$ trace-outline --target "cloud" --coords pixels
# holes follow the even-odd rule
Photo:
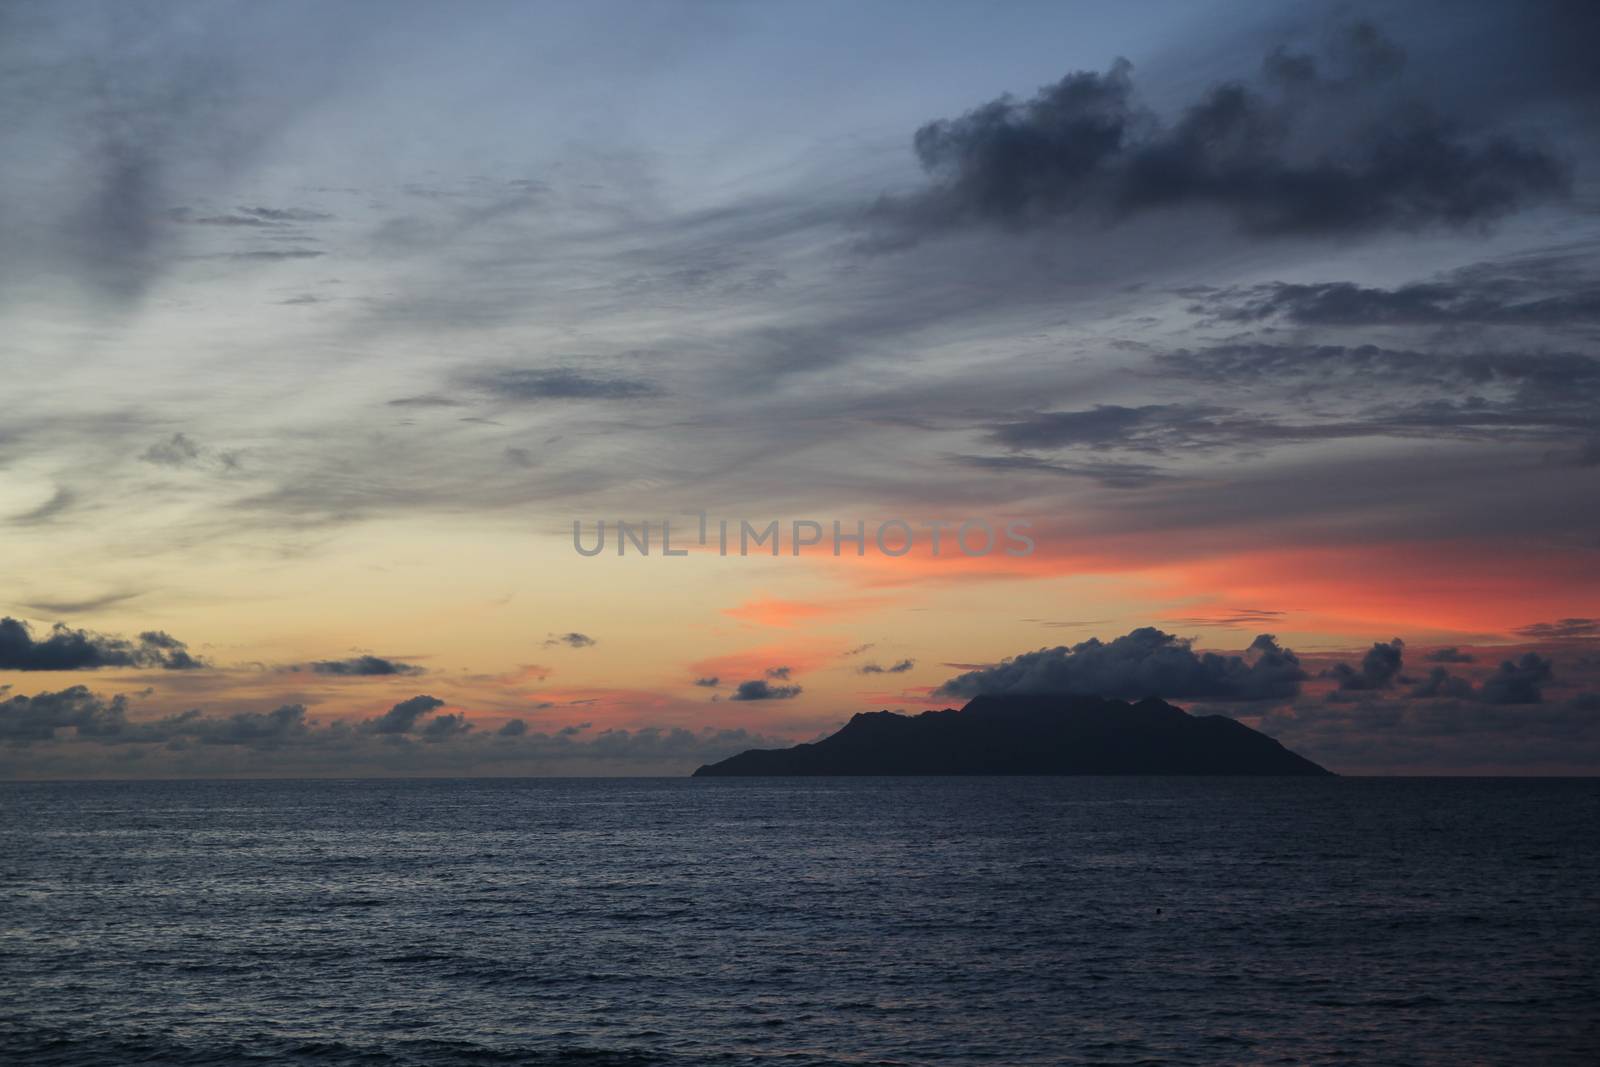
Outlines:
[[[206,718],[194,711],[178,718],[157,722],[155,730],[167,729],[179,736],[191,736],[202,743],[220,745],[242,745],[260,748],[273,748],[304,736],[310,731],[304,706],[291,703],[263,713],[245,711],[217,719]]]
[[[1551,770],[1561,773],[1582,772],[1600,762],[1600,694],[1585,694],[1557,704],[1511,704],[1464,700],[1442,691],[1436,699],[1376,698],[1364,701],[1310,701],[1267,712],[1258,728],[1301,754],[1337,768],[1373,771],[1473,772],[1490,773],[1507,770]]]
[[[1445,647],[1430,651],[1423,657],[1427,662],[1442,663],[1471,663],[1475,661],[1475,657],[1470,654],[1461,652],[1457,647]]]
[[[1003,96],[958,118],[931,122],[916,131],[912,147],[932,182],[928,189],[880,204],[879,217],[911,234],[982,222],[1020,230],[1079,213],[1114,221],[1162,209],[1207,208],[1221,212],[1243,231],[1258,234],[1349,234],[1375,230],[1482,225],[1532,202],[1567,192],[1569,174],[1561,161],[1541,149],[1436,113],[1402,83],[1405,55],[1368,24],[1345,27],[1335,47],[1320,57],[1278,49],[1267,56],[1256,79],[1215,85],[1168,122],[1136,101],[1132,65],[1120,58],[1105,73],[1072,73],[1025,101]]]
[[[1082,446],[1091,448],[1118,447],[1141,447],[1155,452],[1184,442],[1184,427],[1220,413],[1218,409],[1185,407],[1181,405],[1146,405],[1134,408],[1111,404],[1103,404],[1087,410],[1045,412],[1002,424],[994,428],[990,436],[997,443],[1016,449],[1056,448]]]
[[[1147,487],[1172,478],[1171,473],[1153,465],[1124,462],[1070,463],[1053,462],[1038,457],[1014,454],[1001,456],[964,454],[952,454],[948,458],[953,462],[981,469],[1014,473],[1030,473],[1081,478],[1111,489],[1134,489]]]
[[[413,675],[424,673],[424,668],[372,655],[362,655],[346,659],[315,661],[309,665],[314,673],[341,676],[380,676]]]
[[[1285,612],[1265,609],[1240,608],[1223,612],[1216,615],[1182,618],[1167,620],[1173,624],[1188,627],[1234,628],[1281,624]]]
[[[36,507],[11,517],[8,521],[14,525],[37,525],[51,522],[61,514],[74,506],[77,502],[77,494],[64,487],[58,487],[50,498]]]
[[[239,260],[279,261],[313,259],[326,255],[324,251],[312,249],[256,249],[244,251],[220,254],[219,258]]]
[[[0,703],[0,739],[10,743],[26,743],[51,740],[58,729],[73,728],[82,737],[105,737],[117,734],[126,722],[126,701],[121,695],[108,702],[100,699],[83,686],[76,686],[53,693],[45,692],[32,696],[16,695]]]
[[[35,640],[27,623],[10,617],[0,618],[0,669],[24,671],[62,671],[120,667],[129,668],[196,669],[207,665],[189,653],[186,644],[161,631],[145,631],[133,640],[70,628],[62,623],[55,624],[46,638]]]
[[[437,742],[446,741],[465,734],[473,728],[462,713],[452,713],[441,716],[437,716],[429,720],[420,732],[422,739],[427,742]]]
[[[544,647],[550,647],[564,645],[575,649],[596,646],[597,640],[587,635],[577,632],[568,632],[568,633],[552,635],[543,642]]]
[[[418,722],[438,708],[443,706],[445,702],[429,695],[418,695],[396,704],[382,715],[363,723],[363,728],[373,733],[383,735],[401,735],[411,732]]]
[[[1514,632],[1522,636],[1538,639],[1548,640],[1553,639],[1557,640],[1600,637],[1600,619],[1576,617],[1563,619],[1553,622],[1532,624],[1518,628]]]
[[[1525,441],[1573,444],[1596,432],[1593,404],[1600,396],[1600,361],[1584,356],[1463,357],[1450,359],[1420,355],[1408,362],[1377,349],[1301,348],[1290,346],[1233,346],[1201,353],[1178,353],[1156,361],[1173,376],[1198,378],[1232,390],[1285,386],[1285,400],[1305,402],[1305,390],[1292,388],[1296,377],[1321,377],[1330,387],[1314,396],[1324,403],[1290,421],[1278,413],[1257,414],[1212,404],[1098,405],[1091,409],[1029,413],[988,425],[988,439],[1015,450],[1077,449],[1139,452],[1175,457],[1211,449],[1258,450],[1273,446],[1386,437],[1402,439],[1451,439],[1492,443]],[[1498,400],[1461,389],[1464,384],[1516,386],[1513,394]],[[1440,385],[1445,395],[1402,398],[1397,385]],[[1124,487],[1138,488],[1160,480],[1138,475]],[[1362,404],[1364,390],[1382,397]],[[1337,405],[1342,400],[1351,410],[1341,417]]]
[[[1445,667],[1434,667],[1427,678],[1409,692],[1409,696],[1418,699],[1450,699],[1501,705],[1539,704],[1545,701],[1541,686],[1553,678],[1553,662],[1531,650],[1515,660],[1506,660],[1477,687],[1467,678],[1451,674]],[[1376,644],[1358,673],[1341,664],[1334,669],[1344,668],[1344,673],[1332,675],[1340,678],[1340,690],[1374,690],[1391,687],[1397,678],[1400,664],[1397,638],[1393,645]],[[1331,692],[1328,699],[1336,699],[1340,694]],[[1360,684],[1345,684],[1353,678]],[[1448,662],[1464,662],[1457,658]]]
[[[1553,673],[1552,661],[1534,652],[1528,652],[1515,661],[1503,661],[1495,672],[1482,683],[1479,699],[1489,704],[1536,704],[1544,701],[1540,685],[1551,680]]]
[[[693,767],[753,747],[779,747],[793,742],[740,729],[663,727],[593,731],[589,722],[535,730],[522,718],[512,718],[494,731],[478,731],[463,712],[431,716],[439,703],[424,695],[399,703],[383,716],[355,725],[337,719],[323,724],[309,718],[303,704],[284,704],[270,710],[210,715],[196,709],[144,720],[132,719],[126,696],[102,697],[79,685],[55,692],[8,696],[0,689],[0,776],[76,776],[108,771],[117,775],[216,774],[220,771],[327,774],[341,777],[365,773],[480,773],[491,766],[518,773],[685,773]],[[132,762],[114,753],[130,746],[161,753]]]
[[[187,225],[230,227],[280,228],[292,223],[326,221],[335,217],[329,213],[310,209],[257,207],[240,207],[232,211],[213,214],[198,214],[195,209],[184,207],[176,208],[167,213],[172,222]]]
[[[1347,281],[1304,284],[1275,283],[1221,292],[1195,308],[1225,321],[1250,322],[1279,319],[1301,325],[1342,327],[1480,325],[1556,326],[1600,323],[1600,300],[1593,277],[1571,278],[1571,290],[1548,295],[1518,276],[1491,278],[1462,276],[1446,281],[1408,284],[1391,289],[1368,287]]]
[[[237,745],[266,749],[306,737],[310,730],[302,705],[283,705],[269,712],[241,712],[223,717],[209,718],[194,710],[138,723],[127,718],[127,699],[120,694],[107,701],[80,685],[56,692],[14,696],[0,704],[0,741],[20,745],[55,741],[58,731],[70,729],[74,740],[110,744],[162,744],[175,747],[191,742],[212,745]]]
[[[25,606],[43,614],[66,615],[95,611],[136,598],[142,594],[136,592],[107,593],[97,597],[72,600],[38,600],[26,602]]]
[[[499,400],[521,402],[548,400],[617,400],[653,396],[660,391],[651,383],[633,379],[597,377],[567,368],[543,369],[501,368],[481,371],[465,376],[461,381],[468,387]]]
[[[386,402],[388,406],[418,408],[453,407],[464,406],[464,402],[454,398],[433,394],[423,394],[392,399]]]
[[[1332,385],[1393,387],[1397,385],[1437,386],[1449,388],[1502,386],[1522,391],[1527,400],[1543,403],[1600,393],[1600,359],[1584,353],[1539,351],[1484,352],[1433,352],[1391,348],[1375,345],[1254,344],[1234,343],[1198,350],[1181,350],[1154,358],[1160,373],[1227,385],[1270,383],[1286,384],[1308,379]]]
[[[1444,667],[1436,667],[1431,670],[1427,679],[1410,691],[1410,697],[1427,699],[1438,698],[1450,698],[1468,700],[1473,699],[1475,695],[1474,687],[1469,680],[1453,675]]]
[[[936,696],[967,697],[989,694],[1038,693],[1086,694],[1116,698],[1139,699],[1152,696],[1171,699],[1195,698],[1245,701],[1290,699],[1298,694],[1306,675],[1294,653],[1279,646],[1271,635],[1258,635],[1245,656],[1193,652],[1190,642],[1152,627],[1142,627],[1107,643],[1094,638],[1069,647],[1046,648],[1008,658],[996,666],[970,671],[947,681],[935,690]]]
[[[765,678],[741,682],[729,699],[733,701],[756,701],[789,699],[797,696],[803,691],[799,685],[781,686],[772,686]]]
[[[909,671],[915,667],[915,660],[905,659],[886,667],[875,663],[868,663],[858,669],[858,673],[865,674],[902,673]]]
[[[166,439],[150,446],[138,457],[144,462],[173,469],[215,467],[230,471],[238,468],[239,458],[237,452],[217,452],[203,447],[181,431]]]
[[[720,683],[720,678],[716,676],[708,676],[695,679],[693,684],[698,687],[711,688],[717,688]]]
[[[201,454],[199,446],[184,434],[180,432],[173,434],[170,439],[150,446],[140,457],[143,461],[154,464],[174,467],[186,465],[197,462]]]
[[[779,680],[788,680],[793,669],[788,666],[776,666],[767,669],[765,673],[768,678]]]
[[[1397,637],[1388,642],[1375,642],[1365,655],[1357,668],[1344,663],[1335,664],[1325,675],[1336,680],[1339,691],[1369,691],[1393,687],[1403,665],[1403,641]]]

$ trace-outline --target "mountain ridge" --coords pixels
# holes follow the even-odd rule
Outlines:
[[[856,713],[842,728],[824,739],[783,749],[754,749],[696,769],[694,777],[917,775],[1189,775],[1330,776],[1329,771],[1282,746],[1279,742],[1224,715],[1197,716],[1155,697],[1134,702],[1079,695],[980,695],[960,709],[949,708],[908,715],[885,710]]]

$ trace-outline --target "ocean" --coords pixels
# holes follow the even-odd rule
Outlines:
[[[0,1062],[8,1064],[725,1065],[1269,1063],[1554,1064],[1600,1063],[1600,780],[1036,778],[988,779],[684,779],[6,783],[0,789]]]

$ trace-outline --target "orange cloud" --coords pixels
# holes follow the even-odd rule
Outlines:
[[[719,677],[725,682],[759,678],[771,667],[788,666],[797,676],[829,666],[842,658],[847,648],[847,641],[825,639],[806,639],[778,644],[760,646],[699,660],[689,665],[689,673],[695,677]]]
[[[1261,531],[1210,529],[1181,534],[1165,531],[1109,536],[1102,533],[1076,534],[1064,527],[1036,533],[1038,551],[1027,557],[939,555],[920,550],[899,558],[827,558],[846,580],[865,590],[924,583],[1119,575],[1128,579],[1127,597],[1150,604],[1150,611],[1173,616],[1171,601],[1247,604],[1261,609],[1292,610],[1293,617],[1273,625],[1286,629],[1348,634],[1357,639],[1404,629],[1475,635],[1505,634],[1530,620],[1590,615],[1600,596],[1600,554],[1592,547],[1527,546],[1508,541],[1467,539],[1261,544]]]
[[[892,601],[887,597],[862,597],[801,601],[759,596],[736,607],[725,610],[724,614],[742,621],[768,627],[790,628],[803,623],[853,616],[882,606]]]

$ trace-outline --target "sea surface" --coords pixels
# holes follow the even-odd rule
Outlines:
[[[1176,1063],[1596,1064],[1600,1052],[1600,780],[930,779],[302,781],[0,784],[0,1064],[688,1065]]]

